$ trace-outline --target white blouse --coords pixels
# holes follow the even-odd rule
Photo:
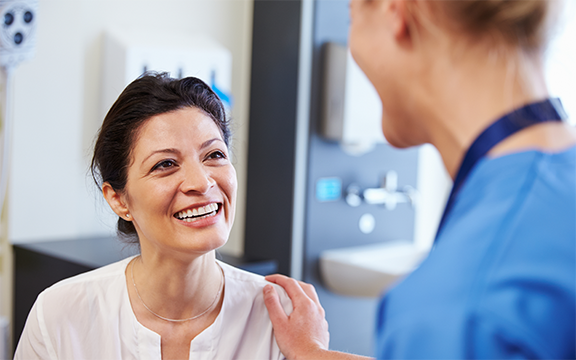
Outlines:
[[[89,359],[102,360],[125,359],[161,359],[161,337],[138,322],[130,304],[126,283],[125,270],[132,257],[62,281],[43,291],[38,297],[28,317],[15,354],[15,360],[50,359]],[[191,341],[189,359],[284,359],[274,337],[273,329],[263,300],[262,289],[268,283],[262,277],[219,262],[224,271],[225,283],[224,299],[221,310],[214,323]],[[282,288],[275,285],[282,304],[288,315],[292,310],[291,301]]]

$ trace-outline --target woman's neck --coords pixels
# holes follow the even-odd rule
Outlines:
[[[509,112],[526,104],[548,97],[541,64],[538,59],[517,53],[491,54],[484,49],[479,49],[463,52],[458,56],[436,57],[427,77],[423,80],[422,99],[423,108],[422,121],[429,135],[429,141],[437,148],[441,155],[446,168],[451,177],[455,177],[466,151],[479,134],[494,121]],[[523,140],[510,143],[505,149],[510,153],[538,144],[546,144],[543,138],[538,141],[533,137],[526,137],[523,130],[514,136]],[[496,156],[498,151],[490,154]]]
[[[173,257],[163,257],[157,253],[142,251],[142,255],[134,259],[127,275],[128,284],[133,286],[137,296],[136,301],[140,301],[153,313],[171,319],[187,319],[201,314],[215,303],[215,297],[219,295],[224,280],[222,271],[216,262],[214,251],[186,261],[174,259]]]

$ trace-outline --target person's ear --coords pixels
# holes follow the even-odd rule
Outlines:
[[[131,221],[132,219],[125,201],[124,196],[120,193],[116,192],[108,182],[104,182],[102,186],[102,192],[104,197],[111,208],[118,216],[127,221]]]
[[[391,30],[396,40],[403,42],[410,39],[410,23],[412,19],[411,16],[411,10],[413,6],[413,0],[390,0],[386,1],[387,11],[389,15]]]

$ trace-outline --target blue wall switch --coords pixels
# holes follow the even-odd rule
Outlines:
[[[322,202],[339,200],[341,197],[342,187],[342,183],[340,178],[332,177],[330,178],[322,178],[317,181],[316,186],[316,199]]]

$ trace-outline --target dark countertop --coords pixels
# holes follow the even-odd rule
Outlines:
[[[15,247],[32,251],[59,259],[64,260],[91,268],[98,268],[115,262],[139,253],[139,249],[137,245],[129,244],[123,242],[116,236],[104,237],[38,242],[18,244],[14,244]],[[272,260],[250,259],[230,255],[217,251],[216,257],[220,260],[236,267],[263,275],[271,274],[277,271],[277,263]]]
[[[138,247],[121,242],[117,237],[105,237],[65,240],[40,242],[20,244],[14,244],[14,246],[20,248],[32,251],[92,268],[96,268],[104,266],[123,259],[129,256],[135,255],[139,253]]]

